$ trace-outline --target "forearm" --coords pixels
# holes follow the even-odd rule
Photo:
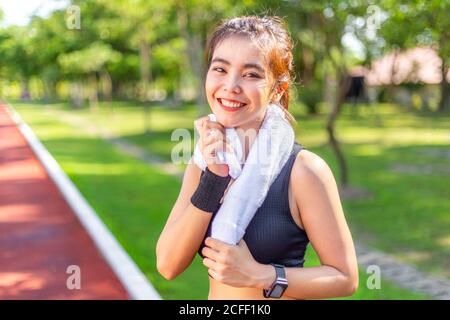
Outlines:
[[[190,264],[200,246],[205,234],[212,216],[212,214],[203,211],[190,204],[179,218],[163,230],[158,241],[156,251],[158,268],[159,272],[167,278],[172,279],[185,270]]]
[[[158,270],[166,279],[172,279],[185,270],[191,263],[202,242],[209,224],[212,217],[212,213],[220,207],[220,201],[228,185],[231,178],[230,176],[219,176],[212,172],[207,167],[194,193],[188,193],[183,197],[189,197],[190,203],[182,206],[178,200],[175,205],[157,244],[157,264]]]
[[[358,281],[357,277],[348,275],[330,266],[322,265],[322,266],[303,268],[294,267],[292,268],[285,268],[288,287],[282,296],[288,296],[295,299],[320,299],[352,295],[356,290]],[[268,289],[275,279],[275,274],[274,267],[270,265],[262,265],[257,275],[256,286],[260,289]]]

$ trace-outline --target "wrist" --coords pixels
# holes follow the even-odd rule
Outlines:
[[[219,164],[217,165],[210,165],[207,167],[209,171],[221,177],[225,177],[229,176],[229,169],[228,165]]]
[[[276,278],[276,273],[275,269],[272,265],[268,264],[258,264],[257,272],[254,273],[255,277],[254,282],[254,287],[258,288],[259,289],[266,289],[266,290],[270,289],[273,283],[275,282]]]
[[[220,202],[229,183],[231,178],[229,175],[225,177],[220,176],[210,171],[207,166],[201,177],[197,188],[191,198],[191,203],[196,207],[206,212],[215,212],[218,208],[220,206]]]

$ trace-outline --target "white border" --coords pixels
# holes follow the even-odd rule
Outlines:
[[[135,263],[128,255],[109,230],[104,224],[73,183],[63,171],[53,157],[39,140],[32,130],[22,119],[12,106],[4,101],[5,108],[21,132],[44,167],[87,232],[128,293],[131,298],[135,300],[161,300],[161,297]]]

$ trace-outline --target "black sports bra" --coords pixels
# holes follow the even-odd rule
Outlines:
[[[291,171],[297,154],[303,148],[300,144],[295,143],[291,154],[288,160],[271,186],[263,203],[254,216],[247,228],[244,239],[251,253],[256,261],[264,264],[275,263],[283,265],[287,267],[303,267],[304,260],[304,256],[309,240],[305,231],[296,224],[290,211],[289,202],[288,189]],[[216,213],[214,212],[204,239],[211,235],[211,224]],[[205,245],[203,240],[198,252],[203,259],[201,251]]]

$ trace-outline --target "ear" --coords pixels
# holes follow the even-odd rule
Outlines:
[[[281,98],[288,87],[288,83],[286,82],[280,82],[276,87],[275,94],[274,92],[272,101],[273,100],[278,102]]]

